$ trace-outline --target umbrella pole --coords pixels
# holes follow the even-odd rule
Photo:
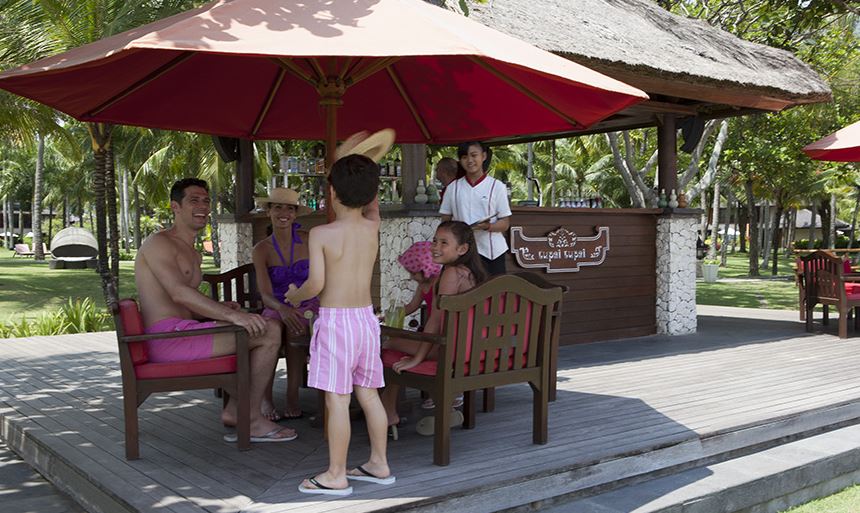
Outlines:
[[[327,129],[326,138],[325,164],[326,174],[329,173],[334,163],[336,149],[337,119],[337,105],[332,101],[325,103],[326,113],[326,125]],[[334,219],[334,211],[332,205],[331,190],[327,182],[324,185],[324,192],[327,222],[332,222]]]
[[[337,137],[337,108],[343,104],[342,98],[346,88],[345,87],[342,80],[336,77],[331,77],[318,87],[321,98],[320,103],[326,110],[326,146],[325,163],[326,173],[328,174],[335,161]],[[326,210],[327,223],[334,220],[334,211],[332,206],[330,188],[326,182],[324,191]]]

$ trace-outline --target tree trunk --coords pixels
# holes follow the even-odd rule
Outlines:
[[[129,239],[129,217],[128,213],[129,209],[128,199],[128,173],[126,168],[122,167],[119,174],[120,182],[120,223],[121,245],[122,251],[129,251],[128,241]]]
[[[719,219],[720,197],[720,182],[715,180],[713,191],[712,218],[712,243],[709,249],[708,259],[716,260],[716,254],[719,238]]]
[[[830,247],[832,249],[836,247],[836,230],[837,208],[836,195],[833,193],[831,193],[830,198],[830,211],[828,235],[829,235]]]
[[[68,212],[69,202],[68,195],[64,193],[63,197],[62,210],[62,216],[61,229],[67,228],[69,219]]]
[[[724,237],[721,249],[721,266],[725,266],[727,262],[728,243],[727,239],[729,235],[733,213],[734,202],[732,199],[731,189],[729,189],[729,194],[727,200],[726,211],[726,216],[724,226]],[[736,239],[737,233],[731,239],[733,244]]]
[[[638,174],[637,170],[629,168],[621,154],[618,141],[618,132],[610,132],[606,134],[613,156],[613,161],[616,169],[619,173],[624,183],[631,201],[633,208],[647,208],[646,201],[651,198],[643,191],[644,185],[640,186],[637,182]]]
[[[18,216],[18,226],[19,238],[20,242],[24,243],[24,220],[23,213],[24,215],[23,208],[24,210],[23,204],[19,201]]]
[[[821,219],[820,226],[822,241],[821,247],[825,249],[832,248],[829,234],[830,216],[829,208],[830,208],[829,202],[822,202],[818,207],[820,218]]]
[[[3,216],[4,238],[4,244],[7,249],[13,247],[11,233],[11,222],[10,203],[7,195],[3,197]]]
[[[780,236],[782,231],[780,228],[781,225],[780,220],[782,219],[783,209],[782,205],[778,203],[776,209],[773,236],[771,244],[773,252],[772,257],[773,258],[772,265],[772,276],[777,276],[778,272],[778,266],[780,242]]]
[[[109,232],[110,254],[110,268],[115,284],[119,284],[119,262],[120,258],[119,243],[118,213],[117,210],[117,196],[116,175],[114,163],[114,156],[112,143],[106,146],[105,159],[105,201],[107,209]]]
[[[762,261],[760,267],[765,270],[767,269],[770,257],[770,247],[772,239],[772,231],[774,226],[773,213],[776,210],[768,204],[766,204],[762,216],[762,229],[760,233],[761,237],[761,249]]]
[[[860,187],[858,187],[856,191],[855,201],[855,205],[853,210],[851,226],[850,236],[848,244],[848,249],[853,248],[853,244],[856,236],[856,230],[858,214],[858,210],[860,210]]]
[[[740,253],[747,253],[747,232],[749,224],[749,212],[747,206],[739,202],[738,209],[739,226],[740,248]]]
[[[708,239],[708,231],[707,233],[709,211],[707,203],[707,191],[702,191],[700,199],[700,204],[702,212],[700,222],[700,231],[702,235],[702,240],[705,241]],[[711,243],[713,246],[713,239]]]
[[[133,186],[134,218],[133,230],[134,244],[134,249],[139,250],[141,243],[141,227],[140,223],[141,219],[141,213],[139,191],[138,185],[134,182]]]
[[[37,261],[45,261],[45,256],[42,244],[41,224],[42,218],[41,214],[44,179],[44,161],[45,137],[41,133],[37,133],[37,154],[35,171],[34,176],[34,187],[31,222],[33,234],[33,245],[34,259]]]
[[[817,204],[815,200],[811,200],[813,201],[809,207],[810,215],[810,223],[808,229],[809,230],[808,237],[807,249],[814,249],[816,235],[817,221],[816,223],[817,209]]]
[[[759,271],[758,252],[759,254],[758,235],[759,228],[758,223],[758,213],[755,204],[755,199],[751,180],[745,181],[745,190],[747,198],[747,216],[750,234],[749,239],[749,257],[748,261],[749,267],[749,276],[759,276]]]
[[[93,173],[93,186],[96,223],[95,229],[99,252],[98,261],[98,272],[102,282],[103,291],[106,301],[108,300],[108,286],[112,281],[108,259],[108,235],[105,194],[106,184],[105,180],[106,172],[107,148],[110,143],[111,125],[97,123],[89,123],[88,127],[92,139],[95,163]]]
[[[54,206],[52,202],[49,206],[49,215],[48,228],[47,239],[49,246],[51,242],[53,235],[52,228],[53,224],[54,210]]]

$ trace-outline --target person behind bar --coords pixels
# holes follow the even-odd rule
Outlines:
[[[488,148],[481,143],[472,141],[460,144],[457,152],[460,164],[466,174],[449,185],[439,211],[443,221],[454,220],[461,221],[471,226],[474,231],[478,252],[489,276],[506,274],[505,255],[508,250],[508,245],[504,234],[509,228],[511,213],[506,184],[488,175]]]

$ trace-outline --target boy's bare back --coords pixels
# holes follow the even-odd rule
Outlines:
[[[316,227],[311,230],[309,246],[312,274],[315,262],[324,262],[324,285],[320,296],[320,305],[326,307],[364,307],[372,304],[370,291],[372,275],[378,251],[379,220],[365,218],[359,210],[351,211],[329,224]]]

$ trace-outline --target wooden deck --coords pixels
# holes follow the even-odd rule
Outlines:
[[[390,487],[356,482],[354,495],[342,500],[303,495],[296,490],[301,479],[325,469],[328,453],[320,432],[302,420],[289,423],[299,431],[300,439],[289,443],[256,445],[244,454],[220,439],[226,431],[218,422],[218,402],[209,391],[173,393],[151,398],[141,408],[141,459],[130,463],[124,459],[120,376],[113,333],[0,340],[0,433],[10,446],[62,488],[85,502],[90,511],[234,512],[295,512],[443,511],[455,508],[459,511],[492,511],[515,507],[650,472],[677,467],[773,441],[860,420],[860,338],[839,339],[833,334],[807,334],[793,312],[783,314],[751,310],[709,308],[701,315],[699,334],[677,337],[654,336],[613,342],[561,347],[557,401],[550,405],[549,445],[531,444],[531,391],[526,385],[498,389],[496,412],[478,414],[476,430],[453,430],[451,466],[432,466],[432,439],[415,434],[414,424],[421,411],[416,405],[399,441],[389,443],[390,462],[398,481]],[[363,421],[355,421],[349,462],[359,465],[366,457],[368,444]],[[307,410],[313,408],[314,392],[302,391]]]

